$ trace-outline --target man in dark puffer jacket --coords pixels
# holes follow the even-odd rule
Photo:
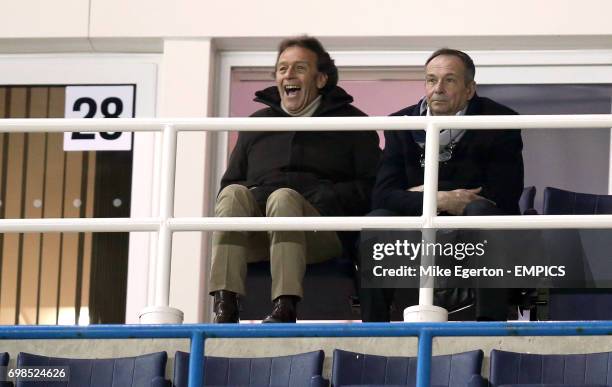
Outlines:
[[[359,216],[367,213],[379,158],[378,137],[375,132],[287,132],[244,132],[240,134],[221,182],[221,190],[216,200],[215,216]],[[271,265],[273,310],[262,322],[296,322],[296,303],[303,297],[302,281],[306,263],[320,262],[341,254],[342,247],[336,231],[312,232],[291,231],[287,232],[215,232],[213,236],[213,248],[210,289],[214,299],[215,323],[239,322],[237,296],[246,294],[244,286],[247,262],[270,259]],[[351,104],[353,98],[337,85],[338,75],[335,64],[318,40],[308,36],[284,40],[279,47],[275,72],[276,86],[257,92],[254,100],[269,106],[254,113],[252,117],[323,117],[366,116]]]

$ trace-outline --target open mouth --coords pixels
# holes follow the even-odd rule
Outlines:
[[[301,89],[301,87],[296,85],[285,85],[284,88],[284,90],[287,96],[291,97],[297,95],[297,94]]]

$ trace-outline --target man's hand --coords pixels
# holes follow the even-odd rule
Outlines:
[[[450,191],[437,191],[437,208],[439,212],[446,212],[453,215],[462,215],[465,208],[468,204],[475,200],[485,200],[495,205],[495,202],[494,202],[477,194],[482,191],[482,186],[474,189],[458,189]],[[423,192],[425,186],[421,185],[406,189],[410,192]]]
[[[422,185],[418,186],[417,186],[409,188],[407,191],[412,192],[423,192],[424,190],[424,186]]]
[[[481,192],[482,187],[472,189],[458,189],[450,191],[438,191],[437,196],[437,205],[438,211],[445,212],[454,215],[462,215],[465,208],[468,204],[475,200],[489,200],[477,194]]]

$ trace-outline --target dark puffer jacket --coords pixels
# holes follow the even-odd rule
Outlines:
[[[228,167],[221,181],[221,189],[231,184],[240,184],[251,188],[261,208],[265,208],[265,202],[272,192],[280,188],[291,188],[300,193],[324,216],[363,216],[369,209],[371,192],[375,179],[377,166],[380,156],[379,141],[376,132],[288,132],[241,132],[234,150],[231,155]],[[325,117],[365,116],[367,115],[352,105],[353,98],[339,86],[322,96],[321,104],[312,116]],[[280,96],[276,87],[269,87],[256,93],[255,101],[269,106],[256,112],[250,117],[289,117],[280,106]]]

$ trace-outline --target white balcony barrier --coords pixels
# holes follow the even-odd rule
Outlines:
[[[612,115],[550,115],[544,116],[490,116],[384,117],[290,118],[215,118],[179,119],[0,119],[0,132],[131,131],[163,131],[163,150],[160,174],[159,217],[155,218],[23,219],[0,219],[0,232],[103,232],[154,231],[158,233],[158,243],[155,273],[155,304],[149,307],[146,323],[181,322],[181,312],[169,307],[170,266],[172,233],[184,231],[211,231],[218,230],[267,231],[297,230],[310,231],[332,230],[341,231],[370,228],[417,229],[471,228],[497,228],[501,229],[534,228],[612,228],[612,215],[528,216],[448,217],[437,215],[436,201],[438,165],[438,134],[441,129],[549,129],[612,128]],[[173,218],[173,211],[177,131],[223,131],[228,130],[251,131],[331,131],[380,130],[413,130],[426,129],[425,170],[423,215],[419,217],[388,217],[227,218]],[[421,289],[417,320],[436,319],[437,310],[432,309],[433,288]]]

